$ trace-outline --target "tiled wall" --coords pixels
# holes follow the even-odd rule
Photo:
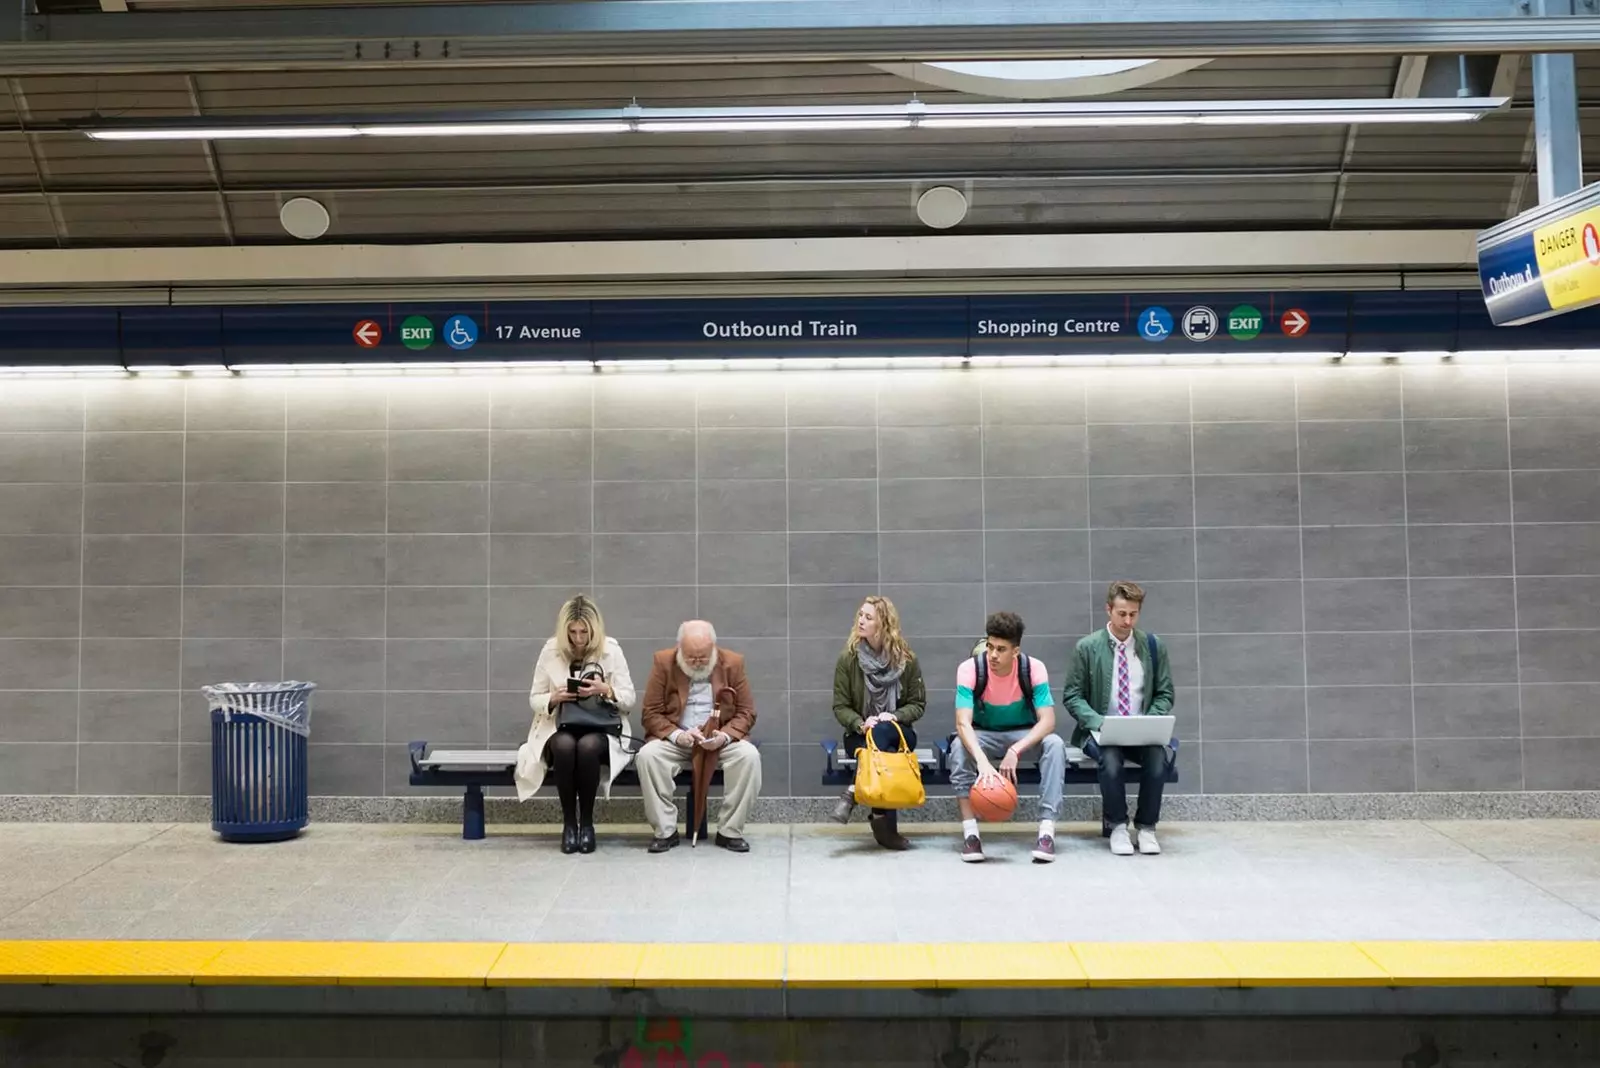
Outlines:
[[[837,733],[829,711],[832,664],[861,596],[879,589],[897,601],[933,687],[924,736],[950,729],[953,671],[992,608],[1017,609],[1030,624],[1028,645],[1058,680],[1072,639],[1098,624],[1104,582],[1132,577],[1150,590],[1146,618],[1173,650],[1186,791],[1285,793],[1585,789],[1600,766],[1600,374],[1577,366],[932,372],[267,380],[0,383],[0,793],[199,794],[208,791],[207,711],[196,689],[208,680],[315,679],[313,792],[356,796],[407,793],[405,742],[513,745],[525,736],[531,662],[565,596],[592,589],[640,679],[683,617],[706,615],[748,660],[758,696],[768,795],[818,794],[819,738]]]

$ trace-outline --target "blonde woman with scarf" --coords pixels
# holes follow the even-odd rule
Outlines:
[[[595,603],[581,594],[561,605],[554,634],[544,645],[535,666],[530,697],[533,719],[527,741],[519,749],[515,779],[520,800],[529,800],[542,785],[547,768],[554,772],[563,815],[562,853],[589,853],[596,849],[593,812],[604,764],[610,768],[604,784],[608,800],[611,783],[629,763],[633,737],[629,714],[637,709],[637,697],[620,644],[606,636],[603,620]],[[562,704],[594,696],[615,705],[620,712],[620,735],[595,728],[559,726]]]
[[[845,730],[844,751],[852,754],[864,745],[868,730],[879,749],[898,751],[902,731],[908,746],[915,748],[915,733],[911,725],[925,713],[926,695],[921,667],[901,633],[900,620],[894,605],[886,597],[868,596],[858,611],[853,629],[835,666],[833,712]],[[911,843],[898,832],[896,811],[872,809],[868,820],[875,840],[885,849],[906,850]],[[832,813],[836,822],[847,823],[855,806],[854,787],[848,787]]]

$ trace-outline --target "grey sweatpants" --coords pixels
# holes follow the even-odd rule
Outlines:
[[[1041,783],[1039,813],[1041,819],[1054,819],[1062,803],[1066,754],[1066,745],[1059,735],[1052,733],[1045,736],[1038,748]],[[950,781],[957,797],[968,797],[977,777],[977,762],[968,755],[959,733],[952,740]],[[989,731],[975,728],[974,732],[984,754],[996,765],[1012,745],[1027,736],[1028,730]]]

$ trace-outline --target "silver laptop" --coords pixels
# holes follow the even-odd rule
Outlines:
[[[1160,716],[1106,716],[1099,731],[1090,732],[1099,746],[1141,747],[1155,745],[1166,746],[1173,736],[1175,717],[1170,715]]]

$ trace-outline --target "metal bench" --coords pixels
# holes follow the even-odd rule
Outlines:
[[[830,739],[820,742],[826,754],[826,763],[822,780],[824,785],[844,786],[854,784],[857,764],[854,754],[840,753],[841,742]],[[944,766],[944,754],[939,749],[923,747],[913,751],[923,771],[923,783],[935,783],[949,781]]]
[[[914,751],[923,770],[924,784],[948,784],[950,780],[950,750],[956,736],[952,734],[937,742],[934,749],[920,748]],[[826,762],[822,777],[822,785],[843,787],[854,783],[857,762],[853,755],[840,754],[841,742],[826,738],[820,743],[826,754]],[[1069,745],[1066,751],[1066,766],[1063,779],[1067,784],[1094,785],[1098,783],[1098,762],[1080,749]],[[1037,784],[1041,781],[1037,760],[1030,760],[1018,765],[1017,780],[1020,784]],[[1178,783],[1179,777],[1176,761],[1177,741],[1173,740],[1174,756],[1167,768],[1165,779],[1166,783]],[[1108,836],[1111,830],[1102,820],[1102,836]],[[1124,779],[1129,771],[1124,768]]]
[[[410,785],[422,787],[463,787],[463,839],[478,840],[485,838],[485,803],[483,788],[490,786],[513,786],[518,750],[433,750],[428,742],[415,741],[408,744],[411,763]],[[638,776],[631,764],[619,773],[613,785],[638,785]],[[695,805],[692,783],[688,798],[685,832],[687,837]],[[712,784],[722,784],[723,776],[720,766],[713,775]],[[698,835],[704,839],[707,835],[707,824],[703,820]]]

